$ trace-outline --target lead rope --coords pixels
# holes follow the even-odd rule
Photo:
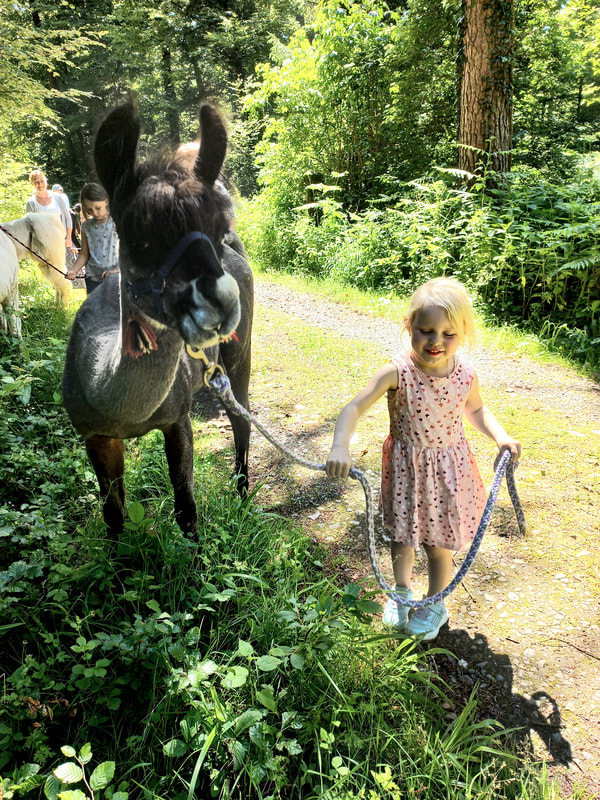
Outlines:
[[[353,467],[348,474],[362,485],[365,497],[369,556],[374,575],[382,588],[390,598],[402,606],[422,608],[444,600],[464,578],[475,558],[491,518],[492,513],[505,473],[508,492],[514,509],[520,533],[524,535],[526,531],[526,522],[514,480],[514,466],[511,461],[511,453],[507,449],[501,455],[497,464],[489,495],[477,530],[469,550],[462,564],[447,587],[437,594],[420,600],[411,600],[395,592],[387,583],[381,571],[375,543],[373,495],[371,486],[365,475]],[[315,471],[325,471],[325,464],[310,461],[294,454],[280,442],[246,409],[238,403],[233,394],[229,380],[220,370],[218,365],[211,364],[205,376],[205,384],[215,391],[225,407],[253,424],[274,447],[302,466]]]
[[[20,240],[18,238],[2,225],[0,223],[0,230],[10,237],[25,249],[31,253],[34,257],[42,262],[52,269],[59,273],[61,276],[65,277],[66,273],[62,272],[62,271],[31,248]]]

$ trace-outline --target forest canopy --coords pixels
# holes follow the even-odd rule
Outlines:
[[[305,172],[321,175],[324,183],[331,184],[331,174],[345,173],[350,207],[362,207],[390,181],[417,178],[432,166],[456,163],[462,27],[467,7],[457,0],[404,2],[314,3],[303,0],[236,0],[145,3],[126,0],[15,3],[0,0],[0,28],[7,56],[0,67],[1,82],[2,134],[25,158],[76,182],[87,176],[91,135],[102,113],[131,92],[136,92],[147,131],[164,143],[176,144],[196,135],[198,104],[215,101],[228,114],[236,145],[232,160],[246,194],[256,188],[255,146],[260,136],[259,153],[265,165],[263,183],[274,181],[268,157],[269,146],[277,142],[279,169],[296,172],[296,184],[303,182]],[[546,169],[566,167],[566,152],[597,148],[600,113],[598,51],[600,10],[595,2],[534,1],[514,3],[514,51],[505,55],[513,67],[514,161]]]

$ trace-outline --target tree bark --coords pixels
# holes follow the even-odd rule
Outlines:
[[[161,69],[162,73],[163,87],[167,104],[167,117],[169,129],[169,136],[171,147],[177,147],[181,143],[178,105],[175,90],[173,83],[172,68],[172,59],[171,50],[166,46],[163,47]]]
[[[512,121],[513,0],[463,0],[464,30],[462,38],[463,54],[463,66],[461,80],[458,167],[474,175],[481,175],[486,170],[502,173],[511,171]],[[494,183],[493,176],[488,176],[487,183]]]

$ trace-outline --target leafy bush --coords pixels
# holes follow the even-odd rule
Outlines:
[[[481,181],[469,191],[456,189],[453,170],[440,170],[441,178],[410,182],[401,193],[360,214],[344,214],[340,205],[327,196],[317,202],[318,218],[304,206],[284,213],[269,205],[268,193],[252,201],[250,217],[241,214],[240,229],[248,243],[250,255],[264,267],[326,276],[363,288],[406,295],[419,284],[437,275],[452,274],[467,284],[491,314],[504,321],[519,323],[546,338],[552,345],[597,368],[600,364],[600,182],[587,174],[572,184],[553,185],[532,168],[511,174],[494,192],[485,192]]]
[[[259,66],[252,93],[245,97],[245,109],[252,119],[263,122],[263,137],[257,146],[260,185],[269,193],[270,206],[285,210],[312,201],[312,185],[322,183],[339,188],[338,199],[346,210],[364,209],[370,199],[380,194],[387,178],[405,179],[429,166],[432,155],[448,141],[448,132],[454,124],[455,72],[450,55],[456,23],[451,5],[425,2],[402,16],[380,0],[344,4],[322,3],[309,30],[299,29],[286,46],[276,45],[272,52],[272,63]],[[425,53],[419,43],[427,39],[429,46]]]

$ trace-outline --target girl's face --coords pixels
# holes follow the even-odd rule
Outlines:
[[[452,360],[459,346],[459,336],[457,331],[451,323],[446,311],[441,306],[431,305],[419,309],[415,314],[411,322],[406,321],[406,325],[410,334],[413,357],[418,367],[426,374],[439,377],[448,375],[452,367]]]
[[[99,201],[85,200],[82,203],[82,212],[85,218],[92,218],[96,221],[103,222],[107,220],[109,215],[108,201],[104,200]]]

